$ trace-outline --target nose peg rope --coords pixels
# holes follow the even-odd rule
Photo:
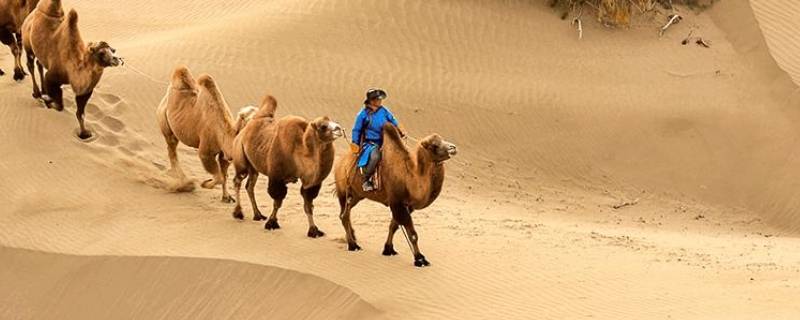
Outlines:
[[[128,69],[152,82],[159,84],[165,85],[169,85],[169,82],[158,80],[134,67],[130,62],[126,60],[122,66],[124,69],[128,70]]]

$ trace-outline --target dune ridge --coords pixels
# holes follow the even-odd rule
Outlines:
[[[168,257],[76,256],[0,247],[0,254],[5,264],[0,271],[1,282],[0,301],[4,306],[0,311],[0,317],[8,319],[78,319],[99,318],[206,319],[234,318],[243,319],[279,318],[306,319],[369,319],[379,315],[376,309],[363,301],[351,291],[320,278],[284,269],[220,260]]]

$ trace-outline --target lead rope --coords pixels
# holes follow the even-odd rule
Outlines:
[[[416,255],[412,246],[412,244],[405,230],[405,226],[401,225],[400,226],[400,227],[402,231],[412,253],[412,254]],[[416,257],[415,258],[416,260]]]
[[[158,80],[136,68],[127,61],[126,60],[123,66],[126,69],[128,69],[153,82],[158,84],[165,85],[169,85],[169,83],[164,81]]]

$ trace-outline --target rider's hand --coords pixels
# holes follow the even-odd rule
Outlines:
[[[354,154],[359,154],[360,150],[360,148],[357,144],[351,143],[350,146],[351,152]]]

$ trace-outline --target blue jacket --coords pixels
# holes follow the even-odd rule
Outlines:
[[[352,136],[352,142],[357,145],[361,145],[361,138],[362,130],[364,130],[364,140],[367,141],[373,142],[381,146],[383,141],[382,130],[386,122],[389,122],[398,127],[398,122],[390,111],[385,107],[381,106],[376,111],[372,112],[366,106],[358,113],[353,127]]]

